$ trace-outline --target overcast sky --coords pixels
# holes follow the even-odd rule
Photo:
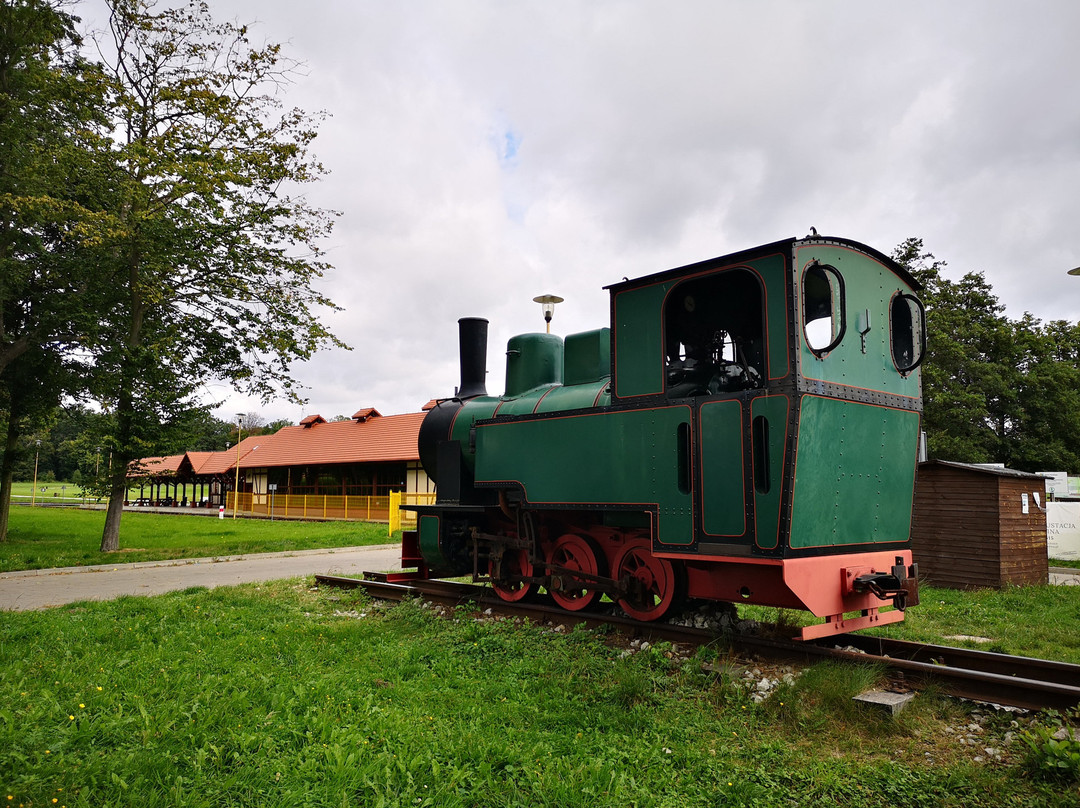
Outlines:
[[[219,384],[207,387],[207,402],[222,401],[221,418],[252,410],[268,419],[347,415],[370,405],[387,414],[415,411],[430,398],[451,396],[458,382],[456,320],[465,315],[490,319],[488,391],[502,393],[506,340],[513,334],[544,329],[537,294],[560,294],[552,326],[560,335],[608,325],[607,284],[816,230],[861,241],[888,253],[908,236],[919,236],[954,276],[983,271],[1012,318],[1028,311],[1043,320],[1080,319],[1080,280],[1064,273],[1080,263],[1080,7],[1076,0],[983,0],[782,2],[706,0],[700,2],[435,0],[209,0],[215,17],[252,24],[252,41],[282,42],[306,69],[289,90],[286,105],[330,113],[312,149],[332,173],[308,194],[316,204],[342,212],[327,248],[334,267],[324,284],[343,311],[324,319],[354,350],[330,351],[295,369],[309,404],[245,400]],[[89,5],[81,11],[88,24],[103,24]]]

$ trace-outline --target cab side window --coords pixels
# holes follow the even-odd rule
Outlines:
[[[732,269],[711,276],[685,281],[674,287],[668,295],[664,308],[665,372],[667,395],[674,397],[723,394],[764,385],[765,349],[762,287],[756,275],[746,269]]]
[[[843,278],[835,268],[814,261],[804,271],[802,283],[803,327],[806,344],[814,354],[820,358],[835,348],[843,338],[846,327]]]
[[[921,302],[912,295],[899,292],[893,297],[890,308],[890,339],[893,362],[900,373],[906,375],[921,364],[925,353],[925,338],[924,311]]]

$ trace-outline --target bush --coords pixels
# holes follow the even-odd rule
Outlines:
[[[1029,749],[1024,762],[1030,772],[1045,779],[1080,782],[1080,741],[1067,721],[1058,717],[1056,724],[1050,727],[1035,727],[1022,733],[1021,738]]]

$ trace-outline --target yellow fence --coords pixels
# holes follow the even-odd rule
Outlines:
[[[422,505],[433,504],[437,496],[433,493],[420,493],[390,492],[390,510],[388,535],[392,535],[396,530],[415,529],[416,525],[415,513],[401,510],[400,505]]]
[[[436,494],[393,492],[386,496],[280,495],[241,493],[237,504],[233,492],[228,492],[226,506],[226,516],[230,516],[235,510],[241,514],[288,518],[329,519],[388,522],[390,535],[397,530],[415,528],[415,514],[399,509],[401,505],[421,505],[434,503]]]

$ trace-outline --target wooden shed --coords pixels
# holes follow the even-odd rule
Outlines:
[[[1045,498],[1045,478],[1039,475],[1002,468],[933,460],[919,464],[916,483],[912,530],[912,551],[923,581],[931,585],[953,588],[1002,588],[1009,585],[1046,584],[1048,580]]]

